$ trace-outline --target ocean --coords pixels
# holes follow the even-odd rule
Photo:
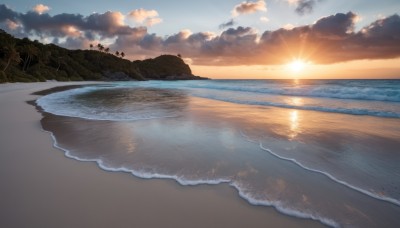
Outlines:
[[[202,80],[198,81],[166,81],[122,82],[88,86],[49,94],[38,99],[36,103],[44,112],[42,123],[43,129],[51,133],[54,140],[54,145],[64,151],[67,157],[83,161],[97,162],[100,168],[108,171],[127,172],[141,178],[160,178],[175,179],[180,185],[227,184],[236,189],[239,196],[251,204],[274,208],[285,215],[315,220],[332,227],[400,227],[400,111],[400,80]]]

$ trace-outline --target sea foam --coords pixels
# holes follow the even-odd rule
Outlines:
[[[138,120],[171,117],[179,116],[179,113],[171,112],[167,110],[149,111],[138,109],[121,109],[117,110],[108,108],[104,106],[93,106],[87,105],[77,102],[77,96],[95,91],[118,89],[136,90],[140,88],[159,89],[167,89],[177,91],[198,97],[240,104],[305,110],[356,115],[361,115],[392,118],[400,118],[400,86],[393,86],[387,88],[383,86],[375,88],[367,83],[363,87],[361,82],[358,82],[357,86],[352,86],[324,84],[296,86],[276,83],[269,84],[262,81],[258,83],[251,81],[245,81],[241,84],[238,82],[225,81],[187,82],[168,82],[150,81],[152,82],[117,83],[106,86],[93,86],[55,93],[42,97],[37,100],[37,104],[47,112],[63,116],[67,116],[98,120],[110,120],[115,121]],[[288,98],[295,98],[298,97],[308,97],[300,104],[292,104]],[[126,101],[129,105],[129,96]]]
[[[125,167],[113,167],[106,165],[102,159],[85,159],[72,155],[70,151],[64,148],[59,145],[55,136],[51,131],[42,130],[49,133],[53,141],[53,146],[58,149],[64,152],[65,156],[72,159],[83,162],[94,162],[103,170],[111,172],[120,172],[129,173],[136,177],[144,179],[169,179],[174,180],[182,186],[211,185],[228,184],[237,190],[239,196],[251,204],[261,206],[272,207],[283,214],[298,218],[314,220],[331,227],[340,227],[338,223],[331,219],[321,216],[314,212],[313,213],[309,212],[309,213],[285,206],[282,202],[259,199],[251,194],[245,187],[236,181],[232,180],[232,178],[202,179],[194,179],[190,180],[182,176],[165,174],[154,172],[150,172],[146,170],[141,170],[129,169]]]

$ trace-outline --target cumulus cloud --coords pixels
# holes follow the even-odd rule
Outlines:
[[[322,36],[329,39],[342,39],[347,37],[347,35],[353,33],[354,25],[357,20],[358,16],[352,12],[345,14],[338,14],[322,18],[317,21],[312,27],[316,35]]]
[[[0,22],[2,22],[6,20],[14,21],[14,22],[18,19],[19,15],[20,14],[8,8],[6,5],[2,4],[0,6]]]
[[[157,24],[161,23],[163,20],[160,18],[147,18],[144,22],[145,25],[149,27],[150,27]]]
[[[146,19],[149,18],[157,17],[158,16],[158,12],[154,10],[137,9],[132,11],[128,15],[136,21],[141,23],[142,22]]]
[[[162,54],[169,53],[174,54],[179,53],[186,58],[190,58],[194,65],[257,65],[280,64],[285,63],[295,57],[318,63],[333,63],[352,60],[367,59],[383,59],[400,57],[400,18],[397,14],[387,17],[378,19],[357,32],[355,26],[358,16],[351,12],[337,14],[321,18],[311,25],[293,26],[288,29],[282,28],[261,33],[250,27],[227,28],[219,34],[208,32],[193,32],[189,30],[184,30],[168,36],[163,36],[149,33],[145,26],[133,27],[124,24],[123,19],[124,15],[118,12],[112,12],[98,13],[87,16],[76,14],[59,14],[52,16],[46,13],[40,14],[30,11],[26,13],[18,13],[0,4],[0,25],[11,31],[6,25],[12,23],[19,24],[17,31],[23,31],[26,36],[44,37],[53,40],[53,42],[69,48],[87,48],[89,42],[110,40],[112,50],[122,50],[132,59],[153,57]]]
[[[260,0],[256,2],[255,2],[246,1],[236,5],[232,11],[232,16],[235,17],[244,14],[251,14],[260,11],[267,11],[266,3],[264,0]]]
[[[141,9],[137,9],[132,11],[128,14],[128,17],[132,19],[136,22],[142,24],[144,24],[148,26],[152,26],[154,25],[162,22],[162,19],[158,17],[159,15],[157,11],[155,10],[146,10],[142,8]]]
[[[39,14],[41,14],[50,10],[50,7],[47,6],[42,4],[39,4],[35,6],[31,9],[35,12]]]
[[[285,24],[282,28],[288,30],[290,30],[296,27],[292,24],[288,23],[289,24]]]
[[[8,29],[13,30],[14,30],[20,27],[20,24],[19,24],[15,22],[10,20],[11,19],[6,19],[5,23]]]

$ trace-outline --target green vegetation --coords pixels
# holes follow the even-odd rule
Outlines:
[[[137,80],[158,79],[165,80],[188,79],[204,79],[192,75],[190,67],[178,56],[168,55],[163,55],[153,59],[131,61],[124,59],[125,53],[121,51],[116,51],[115,55],[110,53],[110,49],[100,44],[96,46],[90,45],[90,50],[70,50],[51,44],[46,45],[38,42],[29,40],[28,38],[20,39],[15,38],[0,29],[0,83],[9,82],[36,82],[49,80],[66,81],[75,81],[90,80],[94,81],[107,80]]]

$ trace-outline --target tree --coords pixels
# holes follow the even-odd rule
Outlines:
[[[107,53],[109,53],[110,49],[110,47],[109,49],[108,47],[103,50]]]
[[[182,55],[181,54],[177,54],[178,57],[181,58],[182,58]]]
[[[125,54],[126,53],[122,52],[120,54],[123,59],[125,55]]]
[[[119,51],[116,51],[115,54],[118,58],[120,54]]]
[[[60,68],[62,63],[63,63],[63,57],[58,57],[57,60],[58,66],[56,70],[56,72],[58,72]]]
[[[92,50],[93,46],[93,44],[90,44],[90,50]]]
[[[29,45],[24,45],[23,48],[24,53],[22,53],[26,56],[23,59],[23,66],[22,71],[25,72],[29,67],[33,58],[38,56],[39,50],[39,49],[32,44],[27,44]]]
[[[15,43],[11,44],[6,44],[6,46],[4,46],[2,52],[4,53],[4,57],[7,59],[7,63],[3,69],[2,72],[5,72],[11,62],[14,61],[18,63],[21,61],[20,55],[19,54],[15,48]]]
[[[101,50],[101,53],[104,49],[104,46],[103,45],[99,43],[97,46],[100,52]]]

